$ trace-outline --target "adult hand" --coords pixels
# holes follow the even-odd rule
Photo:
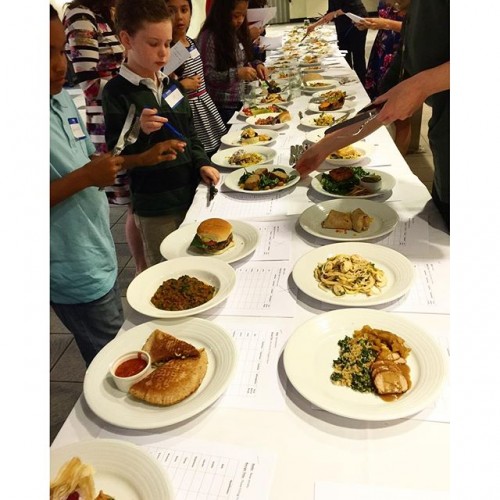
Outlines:
[[[253,67],[249,66],[242,66],[244,67],[239,67],[237,70],[238,79],[244,81],[254,81],[258,79],[257,76],[257,72]]]
[[[124,160],[121,156],[113,156],[110,152],[102,155],[94,157],[92,160],[83,167],[88,178],[90,186],[96,186],[102,188],[114,184],[116,175],[122,168]]]
[[[256,68],[257,75],[259,79],[264,80],[268,79],[269,74],[268,70],[264,64],[258,64]]]
[[[215,186],[219,181],[220,179],[220,175],[219,171],[215,168],[211,166],[203,166],[200,170],[200,175],[202,179],[205,184],[210,185],[212,182]]]
[[[140,166],[151,166],[162,162],[176,160],[178,152],[184,152],[186,146],[185,142],[175,139],[170,139],[158,143],[140,155],[141,159]]]
[[[194,91],[198,90],[201,84],[201,76],[199,75],[193,75],[193,76],[185,78],[181,80],[180,81],[181,85],[188,91]]]
[[[168,120],[167,118],[157,115],[157,108],[144,108],[141,113],[140,118],[141,128],[144,133],[149,135],[151,133],[159,130]]]
[[[397,120],[403,120],[413,115],[423,103],[427,97],[426,93],[423,91],[423,87],[418,83],[418,79],[413,77],[401,82],[387,92],[376,98],[373,102],[375,104],[385,103],[378,115],[377,119],[385,125],[388,125]]]
[[[307,149],[299,158],[294,168],[299,172],[301,179],[302,179],[308,176],[308,174],[316,170],[324,160],[328,154],[324,155],[322,151],[317,149],[313,146]]]

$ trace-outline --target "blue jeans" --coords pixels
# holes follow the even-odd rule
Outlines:
[[[117,280],[112,289],[105,295],[99,299],[88,303],[74,304],[61,304],[51,303],[52,308],[62,322],[74,336],[79,349],[88,367],[97,353],[110,341],[116,336],[124,321],[120,290]]]

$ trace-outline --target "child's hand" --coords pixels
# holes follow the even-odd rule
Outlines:
[[[188,91],[194,91],[198,90],[201,84],[201,76],[199,75],[193,75],[195,76],[188,77],[181,80],[180,81],[180,82],[184,88]]]
[[[178,151],[183,153],[186,146],[185,142],[175,139],[169,139],[156,144],[148,150],[141,154],[141,166],[151,166],[162,162],[176,160]]]
[[[253,81],[257,80],[257,71],[252,67],[248,66],[244,66],[237,69],[237,75],[239,80],[246,81]]]
[[[124,163],[124,158],[119,156],[113,156],[110,152],[102,155],[95,157],[88,163],[84,167],[89,178],[89,186],[105,187],[114,184],[116,175],[122,168],[122,164]]]
[[[168,119],[157,115],[157,108],[144,108],[140,116],[141,129],[144,133],[149,135],[151,133],[160,130],[164,123],[168,122]]]
[[[211,166],[203,166],[200,170],[200,174],[202,179],[205,184],[209,185],[212,183],[215,185],[219,182],[220,178],[220,174],[218,170],[215,168]]]

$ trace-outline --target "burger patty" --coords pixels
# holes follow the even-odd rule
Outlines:
[[[210,251],[217,251],[221,250],[227,246],[232,242],[233,238],[233,234],[231,233],[227,239],[223,241],[219,242],[212,241],[208,242],[203,242],[203,245]]]

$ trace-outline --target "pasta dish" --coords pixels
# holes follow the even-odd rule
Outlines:
[[[379,292],[382,287],[386,285],[386,278],[383,271],[376,268],[374,264],[355,254],[351,255],[340,254],[329,258],[326,262],[318,264],[314,271],[314,276],[317,281],[320,288],[331,291],[337,296],[348,294],[352,295],[360,293],[370,296],[374,293]]]
[[[228,163],[232,165],[252,166],[260,163],[264,160],[264,156],[258,153],[252,153],[246,152],[242,149],[237,151],[232,155],[228,159]]]

